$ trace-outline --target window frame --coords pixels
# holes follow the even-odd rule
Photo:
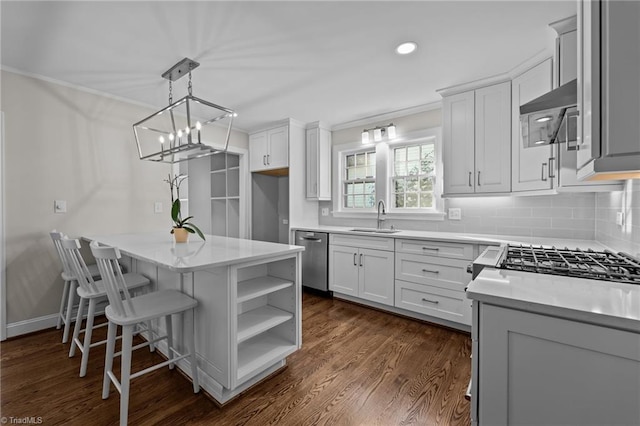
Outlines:
[[[390,142],[383,142],[364,144],[357,142],[335,145],[332,149],[332,194],[333,216],[344,218],[370,218],[375,217],[377,213],[376,208],[343,208],[346,156],[354,153],[370,151],[374,147],[376,154],[376,180],[375,185],[376,203],[382,199],[387,207],[387,218],[392,219],[421,220],[444,220],[445,215],[443,211],[444,203],[441,197],[443,191],[442,178],[443,172],[442,167],[441,127],[435,127],[408,133]],[[392,149],[404,145],[416,145],[434,137],[435,169],[434,184],[433,188],[434,196],[434,207],[429,209],[414,208],[410,209],[398,208],[389,208],[393,193],[392,180],[393,176]]]

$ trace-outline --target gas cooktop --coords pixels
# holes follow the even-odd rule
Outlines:
[[[498,267],[502,269],[516,270],[528,272],[567,276],[635,284],[640,284],[640,261],[625,253],[615,253],[608,250],[600,251],[547,247],[537,246],[514,245],[508,244],[501,262]]]

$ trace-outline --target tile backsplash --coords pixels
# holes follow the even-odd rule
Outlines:
[[[595,239],[596,197],[595,193],[569,193],[543,196],[453,198],[445,200],[445,213],[450,208],[461,208],[462,220],[450,220],[446,217],[443,221],[387,219],[385,226],[394,225],[397,229],[473,233],[483,234],[584,239],[591,240]],[[330,216],[320,216],[320,224],[330,226],[376,226],[376,219],[351,219],[337,218]],[[332,207],[331,202],[321,202],[320,207]]]
[[[596,194],[596,219],[595,228],[596,239],[613,250],[625,252],[640,259],[640,180],[627,180],[623,190]],[[619,211],[625,216],[621,226],[616,223],[616,215]]]

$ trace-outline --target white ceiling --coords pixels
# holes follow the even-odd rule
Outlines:
[[[193,73],[193,92],[196,96],[236,110],[240,114],[235,123],[239,129],[250,130],[269,122],[291,117],[305,122],[320,121],[334,125],[438,101],[437,89],[506,72],[548,46],[554,35],[549,23],[575,14],[575,1],[345,1],[231,2],[209,1],[184,2],[90,1],[0,1],[1,24],[1,62],[3,67],[44,76],[158,107],[166,106],[168,101],[168,82],[159,75],[185,56],[202,63]],[[394,54],[394,46],[405,40],[415,40],[420,46],[415,54],[405,57]],[[174,100],[186,94],[187,78],[174,83]]]

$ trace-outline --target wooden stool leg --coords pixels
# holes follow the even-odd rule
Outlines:
[[[76,293],[77,285],[77,281],[74,280],[70,282],[68,295],[67,308],[65,315],[65,324],[62,342],[65,343],[68,341],[69,334],[71,323],[71,319],[73,308],[74,301]]]
[[[97,299],[93,298],[89,300],[89,306],[86,323],[83,347],[80,373],[80,377],[86,376],[86,374],[89,356],[94,321],[94,319]]]
[[[183,312],[184,323],[185,339],[188,343],[188,349],[190,353],[189,359],[191,366],[191,371],[194,393],[198,393],[200,389],[199,385],[197,363],[197,358],[195,348],[195,334],[194,319],[195,311],[193,310]]]
[[[148,335],[151,342],[153,339],[152,328],[152,324],[150,320],[145,322],[148,330]],[[155,345],[154,343],[150,343],[149,348],[150,348],[150,352],[154,352],[155,350]]]
[[[106,400],[109,396],[110,384],[110,380],[109,373],[112,373],[113,360],[114,356],[116,339],[117,331],[117,325],[110,321],[108,325],[107,338],[103,383],[102,398]]]
[[[121,387],[120,410],[120,426],[126,426],[128,415],[129,394],[130,386],[130,374],[132,355],[132,344],[133,326],[123,326],[122,337],[121,375],[120,383]]]
[[[168,352],[168,356],[169,360],[174,360],[174,353],[172,349],[174,348],[173,332],[172,323],[172,315],[165,315],[166,323],[166,328],[168,347],[169,347]],[[169,364],[169,369],[173,369],[175,365],[173,362]]]
[[[63,293],[61,298],[59,314],[57,322],[56,330],[61,328],[63,316],[65,315],[65,310],[64,310],[70,283],[69,281],[65,280],[63,288]],[[63,343],[65,342],[63,339]]]
[[[77,316],[74,326],[74,329],[69,353],[69,357],[73,357],[75,354],[75,349],[79,336],[80,331],[82,324],[82,317],[85,303],[87,299],[81,298],[80,299]]]

